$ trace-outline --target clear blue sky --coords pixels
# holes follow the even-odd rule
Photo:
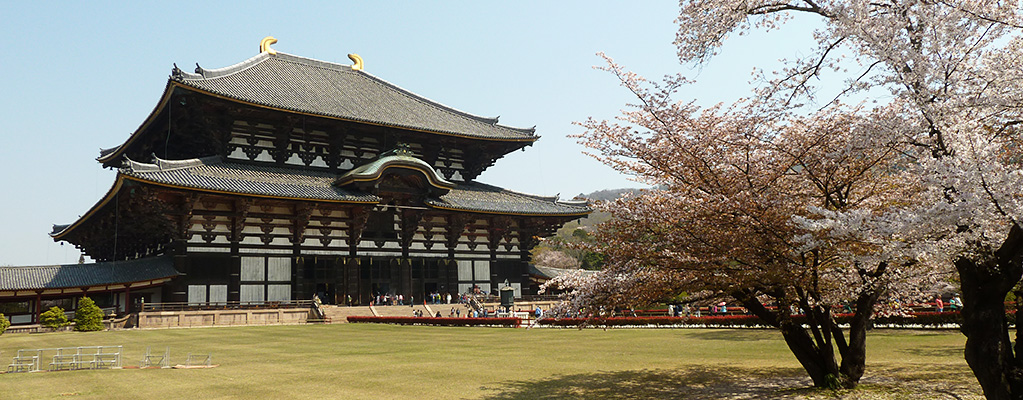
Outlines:
[[[70,245],[56,245],[48,236],[52,224],[72,223],[108,190],[116,175],[97,164],[98,149],[120,145],[156,105],[174,62],[183,69],[227,67],[257,54],[260,39],[271,34],[280,41],[273,48],[287,53],[350,65],[346,53],[358,53],[364,58],[367,72],[433,100],[480,116],[501,116],[501,124],[522,127],[536,126],[541,139],[533,146],[505,157],[481,176],[480,181],[523,192],[568,197],[601,189],[640,186],[582,154],[582,147],[567,136],[581,131],[571,123],[589,117],[612,118],[632,99],[610,74],[591,68],[603,62],[594,54],[601,50],[633,70],[653,79],[680,70],[702,82],[685,95],[708,105],[745,96],[753,59],[777,59],[778,46],[792,46],[793,34],[784,32],[764,37],[741,37],[712,63],[695,72],[678,65],[673,45],[677,2],[613,2],[588,1],[440,2],[333,1],[320,3],[191,2],[76,2],[56,3],[23,1],[5,4],[0,32],[0,131],[5,142],[0,148],[2,196],[0,200],[0,265],[39,265],[77,262],[79,252]]]

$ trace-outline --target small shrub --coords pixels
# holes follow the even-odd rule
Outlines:
[[[79,300],[75,315],[75,330],[80,331],[99,331],[104,329],[102,322],[103,314],[102,310],[97,306],[94,301],[87,297],[84,297]]]
[[[3,313],[0,313],[0,335],[2,335],[11,324],[9,320],[5,317]]]
[[[55,306],[40,314],[40,324],[45,327],[53,329],[58,329],[67,325],[68,325],[68,320],[63,309],[59,307]]]

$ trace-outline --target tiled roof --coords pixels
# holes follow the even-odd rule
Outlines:
[[[326,171],[316,171],[294,168],[255,165],[226,162],[218,157],[170,162],[159,160],[153,164],[127,161],[121,169],[121,173],[138,180],[171,186],[240,194],[317,201],[356,202],[378,202],[381,198],[350,187],[339,187],[333,184],[336,176]],[[437,198],[427,198],[426,205],[449,210],[532,215],[584,215],[592,210],[582,202],[560,202],[553,198],[528,195],[477,182],[460,182],[446,194]]]
[[[511,213],[515,214],[580,215],[586,214],[593,210],[586,205],[575,202],[562,202],[553,197],[545,197],[521,193],[486,184],[475,182],[466,182],[460,184],[445,195],[435,199],[426,199],[428,205],[440,208],[470,211]]]
[[[159,256],[127,261],[105,262],[90,264],[81,264],[36,266],[0,267],[0,291],[67,288],[83,287],[146,281],[177,276],[178,272],[174,269],[171,257]]]
[[[218,156],[209,158],[178,161],[157,160],[154,164],[141,163],[128,160],[120,171],[126,175],[155,183],[205,190],[263,196],[351,202],[376,202],[380,200],[377,196],[359,191],[333,186],[332,183],[337,176],[329,172],[254,165],[235,164],[222,162]]]
[[[194,74],[175,69],[171,78],[182,85],[253,104],[318,115],[393,127],[470,137],[504,140],[535,141],[534,129],[513,128],[497,124],[497,119],[475,116],[426,99],[362,71],[354,70],[349,66],[305,58],[278,52],[274,56],[264,52],[239,64],[219,69],[198,69]]]

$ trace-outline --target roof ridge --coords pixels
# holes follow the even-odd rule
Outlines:
[[[194,80],[210,79],[217,78],[226,77],[246,70],[272,58],[276,58],[284,61],[297,63],[312,67],[344,72],[350,71],[354,72],[349,65],[342,64],[285,53],[279,51],[275,54],[261,53],[248,59],[238,63],[224,67],[209,69],[203,68],[197,64],[197,72],[193,73],[186,72],[182,70],[178,70],[183,79]]]
[[[158,172],[171,171],[196,167],[214,164],[219,164],[223,163],[223,159],[218,155],[196,158],[177,160],[166,160],[153,155],[153,163],[138,162],[126,157],[122,168],[130,172]]]
[[[277,52],[276,56],[283,59],[290,59],[290,61],[305,63],[310,66],[327,69],[342,71],[356,72],[351,65],[342,64],[313,58],[295,55],[287,53]]]
[[[172,71],[172,77],[176,77],[180,76],[180,80],[199,80],[226,77],[246,70],[267,60],[271,55],[267,53],[261,53],[257,55],[238,63],[224,67],[209,69],[203,68],[196,63],[197,68],[195,73],[190,73],[180,69],[175,65]]]
[[[291,58],[295,61],[310,61],[309,65],[328,70],[332,70],[344,72],[360,73],[371,79],[384,83],[387,87],[409,96],[415,100],[439,106],[463,117],[470,118],[485,123],[523,132],[535,132],[537,128],[518,128],[496,123],[501,117],[484,117],[473,114],[435,100],[419,95],[392,82],[368,73],[364,70],[353,70],[351,65],[334,62],[292,54],[284,53],[278,51],[276,55],[285,58]]]
[[[88,268],[97,265],[119,265],[127,263],[138,263],[148,261],[161,261],[166,262],[171,259],[167,254],[159,254],[155,255],[150,255],[133,259],[112,261],[94,261],[90,263],[47,264],[37,265],[14,265],[0,266],[0,269],[19,268],[64,268],[71,267]]]

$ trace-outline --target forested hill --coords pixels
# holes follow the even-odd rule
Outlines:
[[[593,235],[598,225],[610,219],[611,214],[600,211],[595,211],[585,217],[568,222],[552,236],[548,238],[532,250],[532,263],[548,267],[567,269],[581,268],[586,269],[599,269],[603,264],[603,256],[579,248],[574,245],[595,240]],[[587,194],[579,194],[576,198],[586,199],[592,202],[603,201],[613,201],[627,194],[638,195],[641,189],[630,188],[600,190]]]
[[[588,199],[592,201],[608,201],[616,199],[627,193],[639,193],[641,189],[633,188],[622,188],[618,189],[608,189],[600,190],[587,194],[580,194],[576,197]]]
[[[578,228],[583,228],[589,230],[610,218],[610,214],[600,211],[595,211],[588,216],[575,221],[570,222],[557,232],[559,236],[567,237],[571,235],[574,230]],[[580,194],[575,198],[584,198],[592,202],[601,201],[612,201],[617,199],[623,195],[630,193],[638,195],[642,189],[634,188],[621,188],[617,189],[606,189],[600,190],[587,194]]]

